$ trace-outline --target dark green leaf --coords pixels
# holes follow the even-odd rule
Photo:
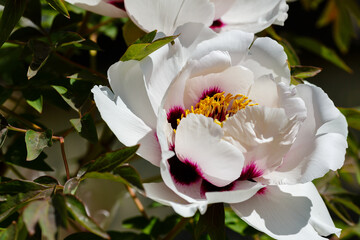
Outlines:
[[[27,0],[6,0],[2,16],[0,22],[0,47],[4,44],[7,39],[25,11]]]
[[[29,48],[31,49],[33,53],[33,57],[30,65],[28,69],[27,75],[28,79],[29,79],[35,76],[40,69],[46,62],[52,50],[51,46],[48,44],[42,41],[36,40],[30,40],[28,43]]]
[[[36,159],[41,153],[45,147],[49,147],[52,146],[52,130],[49,129],[44,132],[38,132],[31,130],[27,130],[26,134],[25,135],[25,139],[27,151],[27,158],[25,158],[29,161]]]
[[[103,179],[113,181],[122,183],[127,184],[129,183],[123,178],[119,176],[109,172],[88,172],[80,179],[83,180],[87,178]]]
[[[95,124],[93,119],[91,115],[90,114],[86,114],[80,119],[70,119],[70,123],[72,124],[75,129],[80,135],[81,136],[89,141],[94,144],[98,142],[98,138]]]
[[[55,85],[51,86],[58,92],[66,103],[72,108],[76,111],[79,111],[77,107],[75,105],[71,99],[70,94],[66,88],[62,86],[53,86]]]
[[[321,68],[310,66],[302,66],[296,65],[298,66],[292,66],[291,69],[291,76],[298,78],[304,79],[306,78],[313,77],[320,73],[322,70]]]
[[[27,6],[23,15],[25,17],[29,19],[35,24],[38,26],[41,26],[41,5],[40,0],[28,0]]]
[[[129,19],[124,25],[122,29],[122,31],[125,42],[128,46],[132,44],[138,39],[144,36],[145,34],[148,35],[141,29]],[[153,39],[152,39],[148,42],[152,42]]]
[[[151,240],[151,237],[147,235],[143,234],[138,234],[131,232],[121,232],[109,231],[108,233],[111,238],[111,240]],[[103,239],[94,234],[87,232],[80,232],[82,233],[77,233],[70,235],[63,240],[101,240]]]
[[[95,50],[100,51],[102,50],[98,44],[88,39],[84,39],[86,40],[79,42],[75,42],[73,43],[75,47],[80,49],[87,50]]]
[[[301,47],[315,54],[316,54],[330,62],[342,69],[350,73],[352,72],[352,69],[337,55],[335,51],[327,47],[318,41],[312,38],[306,37],[297,37],[293,39],[296,44]]]
[[[7,128],[9,125],[7,121],[4,116],[3,117],[1,113],[0,116],[0,149],[5,141],[7,134],[8,130]]]
[[[344,116],[345,116],[348,123],[349,127],[351,127],[355,129],[360,130],[360,110],[353,108],[338,108]]]
[[[283,39],[279,42],[284,48],[284,50],[287,55],[289,64],[292,66],[296,65],[300,65],[300,61],[298,56],[297,55],[296,51],[295,51],[289,42],[284,39]]]
[[[80,183],[80,179],[76,178],[72,178],[67,181],[66,182],[64,185],[64,190],[63,190],[65,194],[70,194],[74,195],[75,194],[78,187]]]
[[[175,40],[178,36],[168,36],[170,37],[166,37],[158,39],[151,43],[142,43],[130,45],[129,47],[121,58],[120,61],[136,60],[140,61],[141,60],[153,52],[167,44]]]
[[[45,160],[47,156],[46,154],[42,152],[35,160],[31,161],[27,161],[26,158],[27,155],[26,146],[25,142],[23,138],[18,138],[9,148],[5,155],[5,159],[4,159],[6,163],[12,164],[31,169],[35,170],[44,171],[53,171],[52,169],[48,164],[44,162],[44,158]]]
[[[75,32],[65,31],[60,31],[51,35],[52,40],[55,44],[55,46],[60,47],[62,47],[85,41],[85,39]]]
[[[9,194],[13,194],[24,193],[32,191],[39,191],[48,188],[40,184],[35,183],[30,181],[20,180],[13,180],[11,181],[5,182],[1,182],[0,185],[0,195]]]
[[[144,190],[140,177],[139,173],[131,166],[121,166],[114,169],[113,173],[120,176],[133,186],[141,190]]]
[[[32,27],[23,27],[16,30],[10,35],[9,40],[11,40],[23,42],[28,42],[29,40],[43,36],[43,35],[39,30]]]
[[[346,6],[348,9],[348,10],[350,13],[355,19],[359,27],[360,25],[360,7],[357,0],[347,0],[346,2]]]
[[[103,155],[102,155],[93,162],[88,168],[87,172],[97,171],[98,172],[106,172],[111,171],[119,165],[128,161],[135,155],[139,147],[139,145],[134,146],[122,148],[117,150],[113,152],[109,152]]]
[[[354,33],[353,30],[352,19],[351,21],[350,15],[347,10],[345,4],[348,1],[340,0],[336,0],[336,3],[338,11],[337,17],[336,17],[334,25],[334,31],[333,31],[335,42],[340,50],[341,52],[346,53],[348,52],[349,44],[350,46],[351,39]]]
[[[132,229],[136,229],[140,230],[144,229],[149,225],[150,221],[151,220],[142,216],[137,216],[135,217],[129,218],[124,220],[122,226],[125,228]]]
[[[58,180],[53,177],[49,176],[43,176],[39,177],[33,180],[36,183],[50,185],[59,185],[59,184]]]
[[[77,28],[77,24],[82,21],[83,17],[82,14],[77,14],[73,12],[69,12],[70,16],[70,19],[67,18],[60,14],[56,15],[54,19],[51,26],[51,30],[49,31],[53,32],[61,30],[66,31],[72,31],[76,32]]]
[[[56,221],[57,224],[62,226],[62,227],[66,228],[68,224],[68,214],[67,212],[65,199],[64,195],[57,193],[55,193],[52,198],[52,203],[55,209],[55,213]]]
[[[347,208],[351,210],[357,214],[360,215],[360,208],[355,204],[354,204],[352,200],[343,198],[344,197],[339,198],[341,197],[336,197],[331,200],[334,202],[339,203],[343,205]]]
[[[212,240],[225,240],[225,220],[224,207],[222,203],[217,203],[209,206],[205,214],[200,216],[200,217],[196,230],[195,234],[198,238],[203,232],[207,232],[210,236]]]
[[[85,81],[100,85],[101,84],[103,83],[101,79],[101,78],[98,77],[87,72],[79,72],[67,77],[68,78],[70,79],[70,84],[72,85],[77,81]]]
[[[336,17],[337,13],[337,8],[335,4],[335,0],[329,0],[326,5],[321,15],[317,21],[316,25],[318,26],[316,27],[323,27],[327,25],[333,21]]]
[[[65,199],[66,205],[68,211],[75,219],[80,225],[84,227],[89,231],[97,235],[106,239],[110,239],[109,235],[96,224],[87,214],[84,206],[82,202],[74,196],[72,195],[65,195]]]
[[[56,10],[64,16],[68,18],[70,18],[70,15],[67,9],[63,0],[46,0],[50,6]]]

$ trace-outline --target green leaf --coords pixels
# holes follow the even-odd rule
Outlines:
[[[55,193],[52,197],[52,203],[55,209],[55,213],[56,221],[58,224],[65,228],[67,228],[68,222],[68,216],[65,199],[64,195],[57,193]]]
[[[347,208],[351,210],[357,214],[360,215],[360,208],[355,204],[354,204],[352,200],[346,199],[342,197],[340,198],[341,197],[336,197],[331,200],[334,202],[339,203],[343,205]]]
[[[347,10],[345,4],[348,1],[340,0],[336,0],[337,10],[338,8],[338,14],[336,19],[335,20],[333,33],[335,42],[342,53],[347,53],[350,45],[351,39],[354,34],[352,22],[350,15]]]
[[[65,17],[61,14],[56,15],[52,23],[50,31],[52,33],[58,31],[76,31],[78,23],[82,21],[83,19],[83,14],[79,13],[80,14],[77,14],[73,12],[69,12],[70,16],[70,19]]]
[[[49,176],[41,176],[33,180],[36,183],[50,185],[60,185],[58,181],[58,180],[53,177]]]
[[[78,223],[89,231],[97,235],[106,239],[110,239],[109,235],[96,224],[87,214],[84,206],[82,202],[74,196],[72,195],[65,195],[65,200],[67,209],[69,213],[73,216],[77,223]]]
[[[63,47],[71,45],[85,41],[85,39],[77,33],[76,32],[64,31],[60,31],[52,34],[51,35],[52,40],[58,48]]]
[[[109,180],[126,184],[128,184],[128,182],[123,178],[112,173],[106,172],[89,172],[87,173],[80,179],[83,180],[87,178],[89,178],[102,179]]]
[[[222,203],[217,203],[209,206],[205,214],[200,216],[200,218],[197,227],[195,231],[195,234],[198,238],[204,231],[206,232],[210,235],[211,239],[212,240],[225,240],[225,220],[224,207]]]
[[[23,15],[25,17],[29,19],[35,24],[38,26],[41,26],[41,5],[40,0],[28,0],[27,6]]]
[[[342,114],[346,117],[347,122],[349,126],[355,129],[360,130],[360,110],[353,108],[338,108]]]
[[[16,221],[18,222],[13,221],[7,228],[2,230],[0,228],[0,240],[25,240],[27,236],[27,233],[26,228],[23,222],[21,217]]]
[[[51,46],[48,44],[42,41],[36,40],[30,40],[28,43],[29,48],[31,49],[33,53],[33,57],[30,65],[28,69],[27,75],[28,79],[30,79],[35,76],[40,69],[46,62],[52,50]]]
[[[23,167],[35,170],[44,171],[53,171],[53,170],[48,164],[44,162],[44,158],[45,160],[47,156],[43,151],[35,160],[31,161],[26,161],[27,153],[26,146],[25,142],[23,138],[18,138],[8,149],[8,150],[5,155],[4,159],[6,163],[11,164],[17,165]]]
[[[136,146],[121,148],[113,152],[109,152],[103,155],[96,159],[93,163],[88,166],[87,172],[97,171],[98,172],[107,172],[111,171],[119,165],[128,161],[135,155],[139,147],[139,145],[134,145]]]
[[[5,118],[1,113],[0,116],[0,149],[4,143],[5,142],[8,130],[8,128],[7,128],[9,125],[6,119]]]
[[[88,113],[89,114],[85,114],[81,119],[70,119],[70,122],[78,133],[84,138],[88,140],[92,143],[94,144],[98,142],[98,138],[95,124],[93,119],[91,115]]]
[[[293,39],[296,44],[301,47],[323,58],[337,66],[342,69],[350,73],[352,72],[352,69],[337,55],[335,51],[327,47],[318,41],[312,38],[306,37],[297,37]]]
[[[122,28],[123,37],[127,46],[128,46],[132,44],[138,39],[144,36],[145,34],[145,36],[149,35],[147,34],[129,19],[124,25]],[[153,39],[152,39],[148,42],[152,42]]]
[[[95,50],[100,51],[102,50],[99,45],[95,42],[88,39],[83,40],[85,41],[78,42],[74,42],[73,45],[77,48],[85,50]]]
[[[136,60],[140,61],[141,60],[153,52],[157,50],[167,44],[175,40],[178,36],[178,35],[174,36],[171,36],[158,39],[151,43],[141,43],[130,45],[124,54],[120,59],[121,61]]]
[[[67,18],[70,18],[70,15],[67,9],[63,0],[46,0],[50,6],[56,10],[60,13]]]
[[[48,201],[44,200],[37,200],[28,204],[24,209],[22,216],[23,216],[23,220],[25,224],[30,235],[34,235],[35,233],[35,229],[36,225],[40,220],[42,218],[48,214],[49,205]],[[53,239],[53,236],[52,238],[49,239]]]
[[[31,130],[27,130],[26,134],[25,135],[25,139],[27,151],[27,158],[25,158],[29,161],[36,159],[41,153],[45,147],[49,147],[52,146],[52,130],[49,129],[44,132],[38,132]]]
[[[284,39],[283,39],[279,42],[284,48],[284,50],[288,58],[288,61],[291,66],[298,65],[300,65],[300,61],[298,56],[297,55],[296,51],[295,51],[289,42]]]
[[[68,179],[64,185],[64,190],[63,190],[65,194],[70,194],[74,195],[75,194],[80,183],[80,179],[76,178],[70,178],[69,181]]]
[[[72,108],[76,111],[80,111],[79,110],[75,105],[75,104],[71,99],[71,97],[69,93],[68,94],[68,89],[64,88],[66,87],[60,86],[56,86],[52,85],[52,86],[61,96],[66,103]]]
[[[68,76],[66,77],[70,79],[70,84],[72,85],[77,81],[85,81],[93,83],[99,85],[101,85],[103,82],[98,76],[91,74],[85,71],[77,73],[76,73],[70,76]]]
[[[317,21],[316,24],[317,27],[323,27],[327,25],[333,21],[336,18],[337,14],[337,8],[335,4],[335,0],[329,0],[326,5],[321,15]]]
[[[126,180],[126,184],[130,184],[129,183],[133,186],[141,190],[144,190],[139,173],[131,166],[120,166],[116,168],[115,168],[113,172],[115,174],[120,176],[124,179]]]
[[[246,223],[241,219],[230,209],[226,209],[225,212],[225,226],[238,233],[242,235],[244,235],[244,231],[248,226],[248,224]]]
[[[8,194],[12,194],[25,193],[32,191],[38,191],[46,189],[47,187],[40,184],[29,181],[21,180],[10,180],[12,181],[5,182],[1,182],[0,185],[0,195]]]
[[[151,240],[151,237],[147,235],[143,234],[137,234],[133,232],[121,232],[109,231],[108,233],[111,238],[111,240]],[[70,235],[65,238],[64,240],[101,240],[103,239],[94,234],[87,232],[79,232]]]
[[[292,66],[291,69],[291,76],[298,78],[304,79],[306,78],[313,77],[320,73],[322,70],[322,68],[315,67],[311,66],[302,66],[296,65],[298,66]]]
[[[27,103],[37,111],[40,113],[42,113],[43,103],[43,96],[41,95],[38,99],[34,100],[26,100]]]
[[[20,19],[24,12],[26,6],[27,0],[6,0],[2,16],[0,22],[0,47],[3,45],[10,35],[12,31]]]

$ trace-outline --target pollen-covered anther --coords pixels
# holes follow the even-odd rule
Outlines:
[[[213,118],[215,123],[219,124],[220,126],[224,125],[221,123],[240,110],[248,106],[253,106],[258,104],[252,104],[250,99],[244,95],[238,94],[234,96],[229,93],[226,96],[224,91],[220,93],[217,93],[212,96],[208,96],[198,102],[195,107],[192,105],[190,109],[186,109],[184,114],[181,115],[181,118],[177,119],[177,124],[179,124],[182,118],[186,116],[191,113],[204,115],[204,116]]]

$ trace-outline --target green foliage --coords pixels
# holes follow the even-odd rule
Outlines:
[[[27,151],[27,156],[26,160],[30,161],[36,159],[41,153],[45,147],[51,147],[52,143],[52,131],[48,130],[44,132],[36,132],[32,130],[28,130],[25,135],[25,140]]]
[[[46,0],[50,6],[56,10],[64,16],[68,18],[70,18],[70,15],[67,9],[63,0]]]

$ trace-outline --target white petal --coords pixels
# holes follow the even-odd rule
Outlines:
[[[264,75],[255,80],[255,81],[251,88],[250,92],[248,96],[253,102],[259,104],[260,106],[275,107],[279,107],[279,99],[276,82],[273,80],[271,75]]]
[[[121,9],[116,7],[111,4],[107,3],[107,1],[103,0],[64,0],[67,2],[75,5],[86,10],[102,15],[106,16],[119,18],[126,17],[128,17],[127,16],[126,12]]]
[[[116,95],[120,97],[121,99],[130,110],[141,119],[149,126],[155,130],[156,124],[156,114],[158,110],[159,106],[152,106],[149,100],[148,93],[145,86],[144,79],[140,66],[139,61],[132,60],[124,62],[120,61],[112,65],[108,70],[108,76],[111,87]]]
[[[211,0],[211,2],[213,2],[215,6],[215,20],[219,19],[220,17],[224,15],[224,13],[228,11],[232,6],[234,4],[235,0]]]
[[[241,64],[246,67],[253,71],[255,75],[255,80],[262,76],[272,74],[276,81],[282,81],[290,85],[290,72],[287,61],[287,56],[282,46],[275,41],[269,38],[265,37],[266,38],[257,38],[252,45],[247,56]]]
[[[192,106],[194,106],[198,103],[204,92],[215,87],[219,89],[221,92],[225,92],[225,95],[229,93],[233,95],[240,94],[247,96],[250,88],[253,82],[253,73],[247,69],[241,66],[237,66],[233,67],[228,67],[225,71],[218,73],[214,73],[192,78],[187,81],[185,89],[184,98],[184,102],[185,108],[189,109]]]
[[[233,189],[229,191],[213,192],[207,192],[206,194],[206,198],[209,204],[214,203],[224,202],[227,203],[237,203],[242,202],[247,200],[253,196],[264,186],[259,183],[248,181],[236,181]]]
[[[175,212],[184,217],[192,217],[198,209],[202,213],[206,212],[207,207],[207,203],[205,201],[201,202],[193,203],[189,203],[184,200],[177,195],[163,183],[151,183],[147,184],[144,184],[145,192],[146,192],[146,196],[162,204],[169,206],[173,208]]]
[[[231,61],[233,66],[237,65],[244,59],[247,54],[249,48],[254,39],[254,35],[253,34],[240,31],[231,31],[229,32],[224,32],[219,34],[215,37],[204,41],[198,44],[196,48],[191,57],[194,59],[199,59],[207,54],[212,51],[219,51],[228,52],[231,57]]]
[[[201,23],[207,26],[210,26],[214,18],[214,5],[207,0],[130,0],[125,0],[126,9],[130,17],[139,27],[148,32],[155,30],[155,29],[168,35],[172,35],[177,27],[190,22]]]
[[[161,154],[159,143],[157,141],[155,130],[145,124],[142,120],[132,113],[120,98],[115,96],[107,87],[101,87],[95,86],[92,90],[96,105],[103,119],[116,136],[124,145],[129,146],[140,144],[140,147],[137,154],[154,164],[158,166],[161,158],[160,154]]]
[[[339,233],[339,229],[335,228],[323,202],[311,183],[301,185],[275,186],[268,186],[264,193],[256,195],[247,201],[240,203],[231,205],[234,211],[246,222],[250,225],[274,238],[279,239],[327,239],[319,236],[323,234],[327,235],[334,232]],[[321,225],[318,223],[325,221]]]
[[[287,153],[295,139],[298,129],[296,119],[288,119],[284,109],[280,108],[271,108],[259,106],[249,106],[241,110],[224,122],[223,126],[225,139],[237,145],[240,144],[246,151],[244,154],[246,159],[245,164],[255,163],[257,168],[265,173],[278,167],[282,162],[283,156]]]
[[[266,0],[254,0],[250,1],[244,0],[236,0],[229,10],[220,18],[225,24],[229,25],[228,28],[233,29],[240,29],[247,32],[252,32],[254,33],[259,32],[268,27],[272,24],[275,23],[282,26],[287,17],[287,13],[288,7],[285,0],[274,0],[270,1]]]
[[[300,96],[304,101],[307,109],[307,118],[301,127],[296,140],[287,155],[282,166],[268,178],[273,182],[278,182],[291,184],[296,183],[302,183],[310,181],[316,178],[321,177],[329,171],[338,169],[343,165],[347,144],[346,140],[347,132],[347,124],[345,118],[334,105],[328,97],[321,89],[312,85],[305,84],[296,87]]]
[[[187,117],[182,119],[177,129],[175,140],[175,151],[178,157],[182,161],[189,161],[197,166],[206,180],[219,187],[228,185],[239,177],[244,163],[244,159],[242,153],[235,147],[229,143],[221,139],[223,135],[221,127],[215,123],[214,123],[212,118],[208,118],[202,115],[189,114]]]

